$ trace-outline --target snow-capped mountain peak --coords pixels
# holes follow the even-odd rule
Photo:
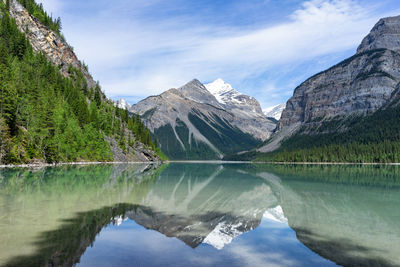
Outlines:
[[[275,118],[273,119],[280,120],[282,113],[286,106],[286,104],[280,104],[264,109],[263,110],[264,114],[268,117]]]
[[[227,100],[226,96],[229,92],[230,98],[232,98],[243,94],[237,91],[229,84],[220,78],[218,78],[218,79],[211,83],[207,84],[205,84],[205,86],[208,91],[215,96],[219,103],[224,104],[226,104]]]
[[[128,109],[128,111],[131,107],[131,106],[125,99],[121,99],[117,101],[116,100],[115,105],[118,107],[122,109]]]

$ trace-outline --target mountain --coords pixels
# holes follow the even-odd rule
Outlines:
[[[215,96],[198,80],[194,80],[177,89],[171,89],[157,96],[151,96],[141,101],[132,107],[129,111],[141,115],[144,123],[156,137],[163,152],[172,159],[220,159],[225,155],[247,150],[254,148],[269,136],[276,125],[262,114],[258,102],[248,96],[238,95],[239,99],[251,99],[255,111],[249,110],[249,103],[243,101],[233,104],[219,102]]]
[[[260,125],[262,128],[264,123],[268,130],[266,131],[271,131],[272,125],[267,125],[272,123],[266,120],[259,103],[255,98],[241,93],[236,90],[232,88],[232,86],[221,79],[218,79],[213,82],[204,85],[206,89],[210,92],[225,109],[233,113],[237,117],[260,120]]]
[[[119,107],[120,109],[127,110],[125,109],[129,110],[131,107],[131,106],[125,99],[121,99],[115,102],[115,106]]]
[[[218,102],[224,109],[233,114],[237,118],[243,119],[236,122],[236,126],[244,131],[249,133],[259,139],[264,140],[270,137],[270,135],[276,126],[275,122],[273,120],[266,118],[262,111],[260,104],[255,98],[239,92],[232,88],[232,86],[221,79],[218,79],[213,82],[203,86],[216,98]]]
[[[104,95],[99,84],[92,78],[86,65],[79,60],[61,33],[61,21],[52,19],[34,0],[8,1],[0,1],[0,82],[1,86],[0,109],[0,164],[49,163],[79,161],[153,161],[159,160],[154,143],[151,139],[150,133],[136,116],[130,118],[127,111],[114,107],[113,102]]]
[[[286,155],[289,160],[298,160],[325,161],[329,160],[350,161],[373,161],[382,162],[398,160],[396,154],[388,151],[398,151],[400,138],[398,131],[400,127],[398,104],[400,88],[400,16],[381,19],[364,39],[359,47],[355,55],[324,71],[311,77],[295,89],[294,93],[287,103],[278,124],[277,131],[272,139],[258,151],[260,152],[283,151],[294,151]]]
[[[263,108],[263,113],[269,118],[273,118],[277,120],[278,121],[280,120],[282,113],[286,106],[286,102],[285,104],[281,104],[277,105],[264,109]]]

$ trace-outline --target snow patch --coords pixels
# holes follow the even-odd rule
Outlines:
[[[285,216],[282,208],[279,204],[277,207],[268,209],[263,215],[263,218],[266,219],[281,223],[285,223],[286,224],[288,223],[288,219]]]
[[[128,217],[119,216],[117,217],[112,218],[112,220],[116,226],[120,226],[121,224],[129,219]]]
[[[131,107],[131,106],[125,99],[121,99],[115,102],[115,106],[116,106],[122,109],[128,109],[128,111]]]
[[[231,85],[227,83],[223,80],[219,78],[213,82],[208,84],[205,84],[206,89],[212,94],[215,96],[219,103],[223,104],[227,104],[227,100],[226,98],[228,93],[229,93],[229,97],[231,101],[235,101],[238,103],[240,102],[235,99],[236,96],[242,95],[242,94],[234,89]]]
[[[220,222],[214,229],[202,242],[210,245],[219,250],[220,250],[226,246],[226,245],[231,243],[233,239],[242,234],[243,232],[239,231],[238,228],[243,225],[241,224],[243,223],[232,224],[228,224],[224,222]]]
[[[280,120],[282,113],[286,106],[286,104],[280,104],[264,109],[263,108],[263,113],[268,117],[275,118],[273,119]]]

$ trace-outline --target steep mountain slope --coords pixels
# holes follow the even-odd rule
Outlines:
[[[205,86],[210,93],[213,94],[223,108],[242,120],[238,120],[235,125],[244,131],[250,133],[254,136],[262,140],[267,139],[276,126],[276,123],[272,120],[267,118],[263,113],[259,102],[253,97],[243,94],[232,88],[232,86],[221,79],[217,79],[217,80]]]
[[[400,141],[398,134],[394,131],[400,123],[397,108],[400,79],[400,16],[394,17],[381,19],[374,27],[369,35],[365,37],[354,56],[312,77],[296,88],[293,96],[288,102],[277,127],[278,131],[270,141],[258,151],[263,152],[270,152],[282,145],[279,151],[290,151],[306,149],[295,156],[291,153],[290,160],[312,160],[325,161],[329,159],[319,154],[332,155],[330,160],[347,161],[391,161],[396,160],[393,153],[386,150],[399,150],[397,142]],[[375,158],[366,156],[375,153]],[[340,151],[342,156],[335,152]],[[312,153],[316,155],[313,160]]]
[[[10,17],[14,18],[19,30],[24,33],[29,40],[35,52],[43,52],[48,58],[52,62],[56,65],[61,66],[61,71],[63,75],[68,77],[69,75],[68,69],[70,65],[75,68],[81,70],[89,87],[95,87],[96,83],[93,79],[88,70],[79,60],[73,51],[71,46],[64,40],[64,38],[46,26],[37,18],[31,15],[18,0],[10,0]],[[29,2],[34,2],[31,0],[29,1],[24,1],[26,4],[32,6]]]
[[[215,99],[198,80],[194,80],[182,87],[177,89],[171,89],[157,96],[153,96],[141,101],[132,107],[130,111],[141,115],[144,123],[156,137],[163,152],[172,159],[219,159],[225,154],[229,154],[252,148],[262,142],[247,132],[236,125],[246,123],[243,119],[236,117],[231,113],[222,108]],[[208,103],[208,101],[216,105],[216,106]]]
[[[0,164],[84,161],[146,161],[159,159],[154,150],[155,146],[150,137],[150,133],[137,117],[129,117],[128,112],[114,107],[101,91],[100,86],[94,82],[86,67],[80,63],[70,47],[59,34],[60,20],[55,21],[33,0],[18,1],[10,0],[0,4],[0,160]]]

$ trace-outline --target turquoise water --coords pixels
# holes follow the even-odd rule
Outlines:
[[[0,170],[0,265],[9,266],[252,266],[332,266],[336,265],[393,266],[400,265],[400,169],[396,166],[309,166],[230,164],[195,164],[175,163],[161,166],[128,164],[122,165],[70,166],[35,170],[19,169]]]

